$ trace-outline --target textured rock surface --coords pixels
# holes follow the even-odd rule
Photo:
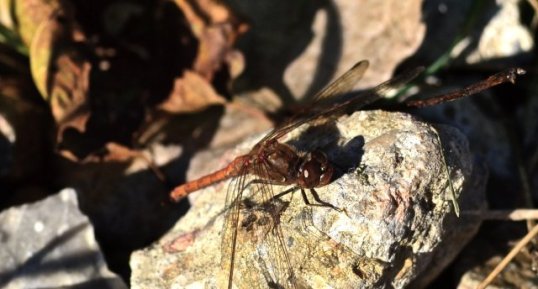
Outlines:
[[[228,1],[239,15],[249,15],[250,30],[239,40],[238,47],[245,55],[247,64],[245,72],[235,84],[236,92],[265,99],[273,97],[281,100],[286,104],[293,103],[293,99],[309,97],[329,83],[332,78],[346,71],[354,63],[363,59],[367,59],[373,64],[359,85],[363,88],[377,84],[381,80],[389,78],[399,63],[414,52],[423,39],[425,27],[421,20],[421,10],[422,1],[399,1],[395,0],[383,1],[347,1],[343,0],[327,1],[313,1],[307,0],[285,1],[264,0],[256,1],[232,0]]]
[[[10,208],[0,214],[0,276],[0,287],[13,289],[18,288],[111,288],[118,289],[127,288],[123,281],[107,269],[99,248],[94,238],[92,227],[87,218],[79,211],[75,191],[71,189],[66,189],[57,194],[37,203]]]
[[[240,209],[234,275],[234,285],[238,288],[272,288],[279,285],[288,287],[290,273],[295,276],[294,281],[299,288],[384,288],[423,287],[441,271],[456,255],[477,230],[479,223],[477,219],[456,218],[451,204],[446,173],[436,130],[406,114],[374,111],[356,113],[349,117],[341,117],[336,126],[313,130],[297,129],[288,141],[300,150],[309,150],[321,146],[332,161],[347,172],[330,184],[317,190],[319,198],[345,211],[305,205],[298,192],[280,197],[269,206],[260,204],[260,195],[247,190],[242,196],[250,196]],[[132,288],[225,288],[228,280],[230,230],[223,231],[228,210],[224,205],[228,181],[196,193],[191,199],[193,206],[188,214],[165,236],[151,247],[134,253],[131,258]],[[473,165],[465,138],[457,131],[448,127],[438,127],[438,132],[442,141],[451,178],[463,209],[484,209],[483,189],[487,175],[481,167]],[[248,150],[256,140],[246,142],[234,152],[225,155],[223,163]],[[275,186],[271,189],[277,194],[286,188]],[[221,161],[207,164],[213,166]]]
[[[451,53],[451,57],[455,59],[453,64],[464,66],[470,64],[488,67],[495,67],[499,69],[514,65],[513,58],[531,58],[534,41],[532,37],[532,32],[525,24],[519,8],[520,4],[519,0],[502,0],[477,3],[472,1],[450,0],[431,0],[422,2],[422,18],[426,25],[426,34],[421,46],[413,57],[417,63],[431,63],[439,58],[443,53]],[[463,36],[465,37],[459,40],[454,49],[450,51],[453,42]]]
[[[454,275],[457,281],[455,288],[460,289],[474,289],[485,279],[500,262],[508,250],[504,251],[497,249],[507,241],[497,236],[510,236],[519,235],[512,224],[506,224],[506,221],[504,225],[494,225],[488,224],[489,234],[485,235],[482,229],[480,233],[461,253],[463,258],[459,258],[455,265],[457,269]],[[487,286],[488,289],[517,288],[534,289],[538,288],[536,274],[532,269],[533,255],[529,254],[529,250],[526,249],[521,251],[499,275],[495,278],[491,284]]]

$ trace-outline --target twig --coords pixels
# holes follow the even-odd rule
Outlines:
[[[438,96],[433,97],[426,99],[409,100],[404,103],[410,107],[415,107],[419,108],[427,106],[431,106],[436,105],[440,103],[451,101],[477,93],[497,85],[508,82],[515,83],[516,77],[526,73],[525,69],[519,68],[511,68],[491,76],[484,80],[470,85],[459,90],[454,91]]]
[[[483,220],[501,220],[518,221],[531,220],[538,219],[538,209],[516,209],[512,210],[500,210],[478,211],[462,211],[462,217],[479,217]]]
[[[509,263],[519,252],[522,248],[526,246],[538,233],[538,225],[531,230],[527,233],[525,237],[518,242],[514,247],[493,270],[477,287],[477,289],[485,289],[494,279]]]

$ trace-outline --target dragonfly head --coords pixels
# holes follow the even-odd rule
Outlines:
[[[326,155],[320,151],[315,151],[306,155],[302,163],[300,164],[298,172],[297,181],[300,187],[305,188],[311,188],[323,186],[328,184],[331,182],[334,170]]]

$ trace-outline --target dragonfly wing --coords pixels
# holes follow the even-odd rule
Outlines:
[[[221,267],[227,274],[227,288],[273,288],[271,284],[280,284],[287,288],[296,288],[293,270],[285,244],[282,230],[280,226],[280,216],[287,207],[287,203],[275,197],[273,186],[269,181],[262,180],[259,176],[268,175],[268,167],[262,163],[246,169],[236,178],[229,185],[226,198],[227,208],[221,246]]]
[[[379,100],[391,92],[397,92],[405,85],[417,77],[421,73],[424,71],[425,67],[418,67],[406,71],[388,80],[369,90],[361,92],[351,93],[347,96],[345,101],[339,102],[331,105],[316,117],[318,118],[323,117],[335,118],[341,115],[346,111],[356,111],[367,105]]]
[[[392,91],[397,91],[414,79],[426,69],[422,67],[417,67],[413,69],[407,70],[400,74],[380,84],[370,91],[381,96],[385,96],[388,93]]]
[[[221,267],[227,274],[227,288],[231,289],[237,265],[237,240],[239,228],[242,195],[247,186],[249,175],[246,167],[243,167],[241,171],[237,177],[232,179],[228,185],[226,194],[226,198],[225,211],[226,209],[224,224],[222,232],[221,249]]]
[[[366,60],[362,60],[354,65],[354,66],[338,78],[333,82],[328,85],[319,92],[312,98],[314,102],[350,92],[358,82],[363,76],[369,66],[369,62]]]
[[[362,77],[370,64],[367,60],[361,60],[346,72],[324,88],[314,96],[311,103],[304,105],[312,111],[318,111],[318,107],[324,107],[325,105],[321,104],[322,102],[329,101],[332,97],[341,95],[350,92]],[[261,140],[260,142],[273,138],[278,138],[301,124],[307,122],[312,114],[308,110],[304,113],[301,113],[285,122],[281,125],[276,127]]]
[[[312,106],[312,110],[308,113],[292,119],[291,120],[276,128],[263,139],[273,138],[277,139],[283,136],[288,132],[301,125],[311,121],[324,119],[326,122],[337,118],[342,115],[347,111],[355,111],[380,99],[391,91],[397,91],[424,71],[424,67],[418,67],[404,72],[390,79],[371,89],[365,91],[346,93],[344,88],[353,87],[349,85],[349,79],[353,79],[355,69],[360,72],[365,64],[360,64],[364,62],[360,62],[341,77],[334,82],[338,84],[330,84],[329,87],[340,87],[339,89],[335,88],[328,91],[341,91],[345,93],[345,99],[335,102],[325,103],[319,107]],[[321,93],[322,97],[329,98],[328,92],[324,89]],[[339,84],[342,78],[347,79],[342,81],[342,85]]]

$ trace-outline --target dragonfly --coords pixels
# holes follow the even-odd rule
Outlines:
[[[275,272],[271,278],[273,283],[285,288],[299,288],[297,277],[294,273],[284,243],[284,236],[278,225],[280,221],[279,217],[285,206],[276,206],[273,185],[292,186],[291,190],[299,190],[305,203],[309,205],[329,207],[341,211],[340,209],[318,198],[315,188],[326,186],[334,180],[335,166],[321,150],[302,152],[281,140],[289,133],[304,124],[324,125],[351,111],[359,110],[381,99],[386,95],[403,87],[423,72],[424,68],[420,67],[406,71],[367,91],[353,92],[354,87],[367,70],[369,63],[366,59],[359,62],[313,97],[313,101],[297,114],[276,127],[255,144],[249,152],[236,158],[223,168],[203,177],[185,183],[173,189],[170,195],[171,200],[176,202],[194,192],[228,179],[233,179],[227,188],[226,203],[227,210],[223,232],[222,251],[226,258],[228,273],[228,289],[234,284],[234,273],[239,231],[253,225],[258,218],[255,213],[245,216],[241,212],[249,208],[244,201],[244,193],[249,186],[256,186],[254,192],[258,194],[265,209],[256,210],[270,216],[272,227],[264,236],[265,241],[273,243],[270,247],[274,258]],[[516,77],[526,72],[520,68],[511,68],[459,90],[429,99],[408,101],[404,104],[409,107],[418,107],[429,106],[467,96],[505,82],[515,82]],[[307,189],[316,202],[311,204],[306,193]]]

